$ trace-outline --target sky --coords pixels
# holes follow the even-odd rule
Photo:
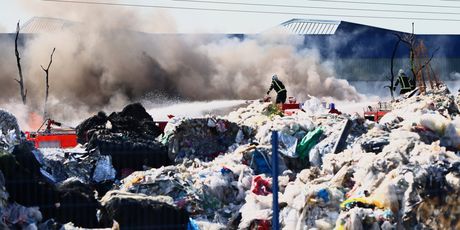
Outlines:
[[[393,0],[296,0],[239,0],[235,1],[227,0],[193,1],[163,0],[72,0],[76,1],[96,2],[173,7],[214,9],[214,10],[170,9],[153,7],[103,6],[103,8],[128,8],[139,14],[148,14],[159,11],[172,16],[176,25],[175,31],[181,33],[257,33],[262,32],[292,18],[338,20],[342,20],[407,32],[411,31],[411,23],[415,22],[415,33],[420,34],[460,34],[460,0],[409,0],[405,1]],[[24,22],[35,16],[43,16],[57,18],[69,19],[67,13],[71,9],[84,5],[77,3],[67,3],[37,0],[0,0],[0,32],[14,32],[17,20]],[[369,18],[369,16],[378,17],[388,17],[411,18],[407,19]],[[46,12],[41,9],[54,8],[61,9],[61,11]],[[226,11],[251,11],[253,12],[232,12],[214,11],[220,9]],[[84,7],[97,7],[94,5],[88,5]],[[419,13],[410,13],[406,11],[415,11]],[[420,20],[421,18],[438,20]],[[412,6],[416,4],[429,6]],[[238,3],[251,4],[255,5],[243,5]],[[234,4],[225,4],[221,2],[232,3]],[[283,14],[274,12],[283,12]],[[253,11],[263,12],[257,13]]]

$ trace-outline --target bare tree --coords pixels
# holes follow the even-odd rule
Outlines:
[[[401,39],[398,39],[393,50],[391,59],[390,70],[391,76],[389,80],[390,80],[390,85],[388,86],[384,86],[389,88],[392,99],[394,99],[394,86],[395,83],[394,78],[395,80],[394,73],[394,59],[398,48],[401,41]],[[395,34],[396,36],[398,35],[396,34]]]
[[[49,70],[53,60],[53,56],[56,49],[57,48],[53,48],[53,50],[50,56],[50,60],[48,65],[46,69],[41,65],[42,70],[45,72],[45,97],[44,112],[44,116],[46,119],[47,115],[47,103],[49,95]]]
[[[398,42],[396,43],[402,42],[408,46],[410,54],[410,69],[412,73],[412,81],[417,85],[419,85],[419,89],[421,93],[425,93],[425,83],[423,77],[419,75],[423,69],[429,65],[435,54],[439,49],[439,47],[433,52],[430,58],[426,60],[423,64],[419,64],[416,68],[415,58],[420,58],[420,47],[423,46],[423,42],[419,42],[415,39],[414,28],[414,23],[412,23],[412,33],[403,35],[395,34],[398,38]],[[393,87],[394,78],[393,73],[393,62],[395,51],[394,49],[391,65],[392,76],[391,81],[391,87]],[[417,78],[420,77],[420,79]]]
[[[19,84],[20,88],[20,92],[22,100],[24,105],[26,104],[27,94],[27,89],[25,88],[25,84],[24,80],[21,66],[20,61],[21,58],[20,57],[18,49],[18,41],[20,29],[19,23],[21,23],[18,21],[17,25],[15,43],[15,52],[19,74],[19,79],[15,79],[18,84]]]

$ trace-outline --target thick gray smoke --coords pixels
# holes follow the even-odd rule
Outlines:
[[[29,40],[21,51],[24,73],[29,94],[29,104],[37,108],[42,108],[44,99],[44,73],[39,66],[48,64],[50,51],[56,46],[56,51],[50,71],[50,106],[53,117],[69,114],[93,112],[109,107],[119,107],[131,101],[139,100],[152,93],[191,100],[240,99],[255,99],[263,97],[269,86],[272,75],[276,73],[288,88],[288,95],[304,100],[308,95],[333,97],[340,100],[361,100],[361,95],[344,80],[340,80],[335,77],[331,63],[320,60],[318,53],[313,49],[302,49],[303,38],[277,33],[272,33],[250,36],[243,39],[221,35],[195,35],[151,34],[136,31],[159,32],[173,32],[175,28],[174,21],[163,13],[142,17],[124,9],[110,8],[110,13],[98,10],[86,11],[79,11],[79,23],[57,32],[40,34]],[[14,53],[14,44],[2,43],[0,47],[4,51],[0,56],[1,103],[7,103],[13,98],[19,98],[18,86],[13,80],[17,75]]]

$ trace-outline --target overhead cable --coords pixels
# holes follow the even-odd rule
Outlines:
[[[273,11],[250,10],[234,9],[210,8],[190,7],[158,5],[136,4],[115,3],[111,2],[94,1],[72,0],[40,0],[46,2],[70,3],[77,4],[102,5],[111,6],[136,7],[151,8],[176,9],[183,10],[196,10],[203,11],[226,12],[247,13],[270,14],[291,15],[314,16],[324,16],[328,17],[332,16],[337,17],[360,18],[372,18],[385,19],[408,20],[438,21],[460,21],[460,19],[444,18],[437,18],[415,17],[407,17],[385,16],[378,16],[372,15],[368,16],[364,15],[357,15],[335,14],[308,13],[300,12]]]
[[[273,7],[298,8],[311,9],[316,9],[339,10],[362,11],[386,12],[397,13],[415,13],[422,14],[420,13],[429,14],[437,14],[456,15],[460,15],[460,12],[450,12],[428,11],[422,11],[400,10],[395,10],[377,9],[361,8],[339,7],[316,6],[294,5],[278,4],[256,3],[235,2],[223,1],[197,0],[170,0],[173,1],[179,2],[202,3],[216,4],[235,5],[250,6]]]

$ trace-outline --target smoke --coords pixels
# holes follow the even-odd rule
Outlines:
[[[114,111],[133,101],[146,100],[146,95],[150,94],[195,101],[212,100],[245,100],[262,98],[269,87],[272,75],[276,73],[287,87],[288,96],[294,96],[301,100],[307,99],[308,94],[320,97],[332,97],[337,99],[358,101],[363,97],[345,80],[337,79],[330,62],[322,61],[316,49],[302,49],[303,37],[276,33],[271,33],[249,36],[244,39],[222,35],[186,35],[166,34],[174,31],[176,27],[173,19],[164,12],[158,12],[144,16],[125,9],[114,8],[106,9],[77,7],[69,11],[68,16],[80,22],[56,32],[38,34],[29,39],[21,51],[22,61],[28,94],[29,105],[37,111],[43,111],[44,95],[44,74],[39,65],[47,66],[52,48],[57,47],[50,70],[50,98],[48,104],[49,111],[52,117],[65,121],[82,119],[89,114],[101,110]],[[9,103],[13,97],[19,99],[18,86],[13,79],[17,77],[17,72],[14,54],[14,44],[10,41],[0,43],[0,48],[5,51],[0,56],[1,103]],[[45,12],[53,13],[56,9],[39,8]]]
[[[449,74],[449,80],[459,80],[460,78],[460,73],[456,72],[453,72]]]

